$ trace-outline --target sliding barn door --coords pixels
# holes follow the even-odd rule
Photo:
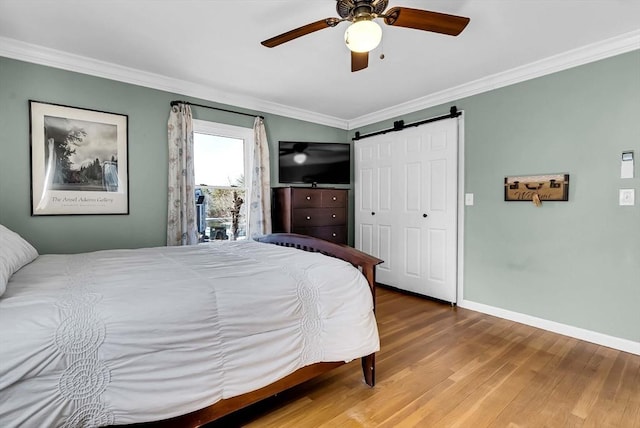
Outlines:
[[[457,208],[457,150],[458,144],[457,119],[448,119],[420,126],[361,140],[355,143],[355,164],[356,168],[355,187],[355,233],[356,247],[383,259],[384,263],[378,266],[377,275],[378,282],[450,302],[456,302]]]
[[[376,280],[384,284],[393,283],[393,275],[396,260],[391,258],[392,248],[393,199],[392,174],[393,140],[389,139],[370,139],[355,142],[355,214],[355,247],[385,261],[376,267]]]

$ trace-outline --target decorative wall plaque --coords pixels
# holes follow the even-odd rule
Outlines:
[[[569,189],[569,174],[556,174],[552,175],[513,176],[505,177],[504,201],[531,201],[539,205],[540,202],[547,201],[568,201]]]

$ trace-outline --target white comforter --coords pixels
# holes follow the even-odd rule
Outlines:
[[[320,361],[347,361],[378,351],[379,343],[371,296],[363,276],[348,263],[318,254],[249,241],[204,244],[190,247],[166,247],[131,250],[112,250],[74,255],[43,255],[14,274],[0,300],[0,427],[95,426],[157,420],[188,413],[218,401],[262,387],[306,365]]]

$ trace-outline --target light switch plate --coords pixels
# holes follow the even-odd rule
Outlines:
[[[631,206],[635,205],[635,189],[619,189],[619,205],[622,206]]]
[[[468,206],[473,206],[474,204],[474,194],[472,193],[466,193],[465,196],[465,205]]]

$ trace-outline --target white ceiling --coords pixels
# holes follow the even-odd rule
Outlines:
[[[640,48],[640,0],[390,0],[389,7],[402,6],[466,16],[472,19],[466,29],[457,37],[382,25],[384,60],[379,59],[381,47],[371,53],[368,69],[350,73],[350,55],[342,39],[348,23],[325,29],[271,49],[261,46],[260,41],[292,29],[324,18],[337,16],[333,0],[0,0],[0,55],[132,82],[228,104],[297,117],[346,128],[373,122],[398,111],[398,106],[424,107],[428,101],[447,102],[446,93],[466,94],[459,88],[471,88],[480,81],[484,86],[508,84],[508,79],[524,80],[529,75],[544,74],[546,65],[580,52],[577,63],[599,58],[598,47],[608,42],[606,53]]]

